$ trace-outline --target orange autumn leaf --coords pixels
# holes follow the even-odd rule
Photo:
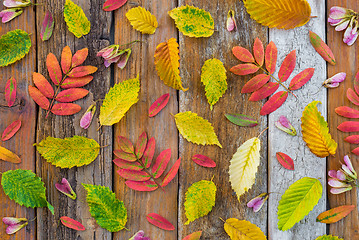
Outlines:
[[[259,67],[254,64],[249,63],[247,64],[239,64],[231,68],[230,71],[235,74],[240,76],[245,75],[252,74],[258,71],[259,69]]]
[[[84,231],[85,229],[85,227],[79,222],[73,219],[66,216],[64,216],[60,218],[62,224],[67,227],[78,231]]]
[[[280,91],[273,95],[263,106],[260,112],[260,115],[266,115],[271,113],[278,109],[279,107],[283,105],[283,104],[286,100],[288,96],[288,92],[284,91]]]
[[[327,44],[315,33],[311,31],[309,31],[309,35],[311,43],[316,51],[321,55],[323,59],[332,65],[335,65],[336,63],[335,58],[333,53]]]
[[[274,42],[272,40],[268,45],[265,52],[265,62],[266,68],[269,72],[270,74],[274,74],[276,67],[278,52],[277,48]]]
[[[29,94],[34,101],[42,108],[46,110],[49,108],[50,104],[49,100],[35,87],[31,86],[28,87]]]
[[[91,75],[83,77],[77,78],[66,78],[61,85],[61,88],[66,89],[73,88],[77,88],[82,87],[86,85],[92,81],[93,80],[93,76],[89,76]]]
[[[284,60],[280,68],[278,75],[279,79],[281,82],[285,82],[290,76],[294,69],[296,65],[296,51],[294,50],[288,54]]]
[[[263,66],[264,62],[264,47],[262,41],[258,38],[256,38],[254,43],[253,50],[254,55],[256,62],[260,65],[258,66]]]
[[[72,63],[72,54],[71,50],[69,46],[65,46],[63,49],[61,56],[61,64],[62,70],[65,74],[66,73],[70,70]]]
[[[89,91],[85,89],[81,88],[69,88],[71,89],[67,89],[59,93],[56,98],[56,101],[66,103],[75,101],[83,98],[88,95]]]
[[[232,49],[232,51],[234,56],[238,59],[243,62],[249,63],[253,63],[255,61],[253,55],[245,48],[238,46],[237,46]]]
[[[84,77],[91,74],[95,73],[98,69],[97,67],[91,66],[79,66],[81,67],[77,67],[73,69],[72,69],[68,75],[69,77],[73,78],[77,78]]]
[[[52,106],[51,112],[56,115],[63,116],[72,115],[79,112],[81,110],[81,106],[77,105],[78,104],[68,103],[59,103]]]
[[[33,81],[35,85],[42,94],[47,98],[53,98],[54,94],[54,91],[51,85],[48,81],[42,74],[35,72],[33,74]]]
[[[341,206],[331,209],[320,214],[318,216],[316,219],[317,223],[318,222],[329,224],[337,222],[345,217],[351,212],[355,209],[355,205],[345,205]]]
[[[72,58],[72,68],[74,68],[82,64],[83,64],[86,59],[88,55],[88,48],[84,48],[82,49],[77,51]]]
[[[51,79],[55,85],[59,85],[62,79],[62,74],[61,70],[60,65],[56,57],[53,53],[49,53],[46,60],[46,65]]]

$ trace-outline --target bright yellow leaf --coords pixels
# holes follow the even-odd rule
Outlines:
[[[133,8],[129,10],[126,14],[126,16],[133,28],[139,31],[144,34],[154,34],[158,25],[157,18],[148,11],[146,9],[139,6],[140,7]]]
[[[263,232],[262,232],[260,228],[248,221],[244,220],[239,220],[234,218],[230,218],[225,221],[224,226],[226,233],[230,236],[231,240],[265,240],[267,239]]]
[[[64,18],[67,24],[69,31],[71,32],[78,38],[82,37],[82,36],[87,34],[90,32],[91,24],[90,22],[81,8],[70,0],[66,0],[64,8]]]

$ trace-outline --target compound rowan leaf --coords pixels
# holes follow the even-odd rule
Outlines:
[[[8,140],[12,137],[17,133],[21,126],[21,120],[16,120],[18,121],[15,121],[8,126],[4,131],[2,135],[2,139],[0,140],[4,141]]]
[[[93,80],[93,76],[84,76],[86,77],[74,78],[66,78],[61,85],[61,88],[66,89],[73,88],[77,88],[82,87],[86,85],[92,81]]]
[[[347,91],[347,98],[355,105],[359,106],[359,98],[358,94],[356,94],[354,90],[350,88],[348,88]]]
[[[94,73],[98,70],[98,68],[93,66],[79,66],[81,67],[77,67],[73,69],[72,69],[68,75],[71,78],[79,78],[87,76]]]
[[[58,104],[54,104],[51,110],[52,113],[56,115],[63,116],[73,115],[73,114],[77,113],[81,110],[81,106],[77,104],[71,103],[56,103]]]
[[[89,91],[85,89],[81,88],[69,88],[71,89],[67,89],[59,93],[56,98],[56,101],[66,103],[72,102],[83,98],[88,95]]]
[[[130,188],[137,191],[143,191],[148,192],[156,190],[159,187],[154,181],[150,180],[141,182],[128,180],[124,183]]]
[[[0,146],[0,158],[1,160],[13,163],[21,163],[21,159],[15,154],[9,150],[5,148]]]
[[[154,57],[155,59],[155,65],[157,73],[160,78],[166,85],[178,90],[188,91],[188,88],[184,89],[182,85],[181,78],[179,74],[179,67],[180,65],[179,60],[180,60],[177,40],[175,38],[171,38],[166,42],[161,43],[157,46]]]
[[[264,47],[262,41],[258,38],[256,38],[254,43],[253,50],[254,55],[255,59],[259,66],[263,66],[264,62]]]
[[[276,46],[274,42],[272,40],[267,46],[265,54],[265,62],[267,71],[271,74],[274,74],[276,67],[278,51]]]
[[[174,116],[175,118],[176,125],[178,129],[182,136],[190,142],[201,145],[216,145],[222,148],[222,146],[218,140],[218,139],[211,124],[206,120],[194,113],[188,111],[186,112],[179,113]]]
[[[349,143],[354,144],[359,144],[359,135],[352,135],[347,137],[344,139],[344,140]]]
[[[270,80],[270,76],[265,74],[258,74],[247,82],[243,87],[241,91],[241,93],[249,93],[254,92],[258,90],[266,84]]]
[[[337,148],[337,144],[332,138],[329,132],[328,125],[324,118],[318,110],[316,105],[321,102],[317,101],[313,101],[312,103],[308,104],[303,112],[302,119],[301,117],[302,122],[301,127],[302,127],[303,139],[311,151],[313,153],[317,156],[323,158],[335,154]]]
[[[72,65],[72,52],[69,46],[65,46],[62,51],[61,58],[61,66],[63,73],[68,73]]]
[[[158,23],[156,17],[149,12],[149,11],[142,7],[138,6],[139,7],[131,8],[126,14],[126,16],[132,26],[135,30],[139,31],[144,34],[154,34],[158,26]]]
[[[17,80],[16,82],[15,78],[11,77],[7,82],[5,88],[5,97],[8,107],[12,107],[15,102],[17,93]]]
[[[216,163],[210,158],[204,155],[199,154],[192,156],[192,160],[197,164],[201,166],[206,167],[212,168],[216,167]]]
[[[41,155],[44,158],[51,164],[61,168],[67,168],[78,167],[89,164],[95,160],[99,154],[100,146],[95,140],[80,136],[73,136],[72,138],[68,138],[62,139],[58,138],[48,137],[37,144],[34,144]]]
[[[226,232],[232,240],[253,240],[265,240],[267,239],[263,232],[262,232],[260,228],[248,221],[244,220],[239,220],[234,218],[230,218],[226,220],[224,224],[224,228]]]
[[[289,87],[288,87],[290,91],[294,90],[297,90],[307,83],[313,76],[315,71],[315,69],[313,68],[309,68],[304,70],[295,76],[290,83]]]
[[[239,126],[248,127],[254,127],[258,125],[258,123],[256,120],[249,116],[241,114],[225,114],[226,118],[231,122]]]
[[[339,130],[343,132],[358,132],[359,130],[359,122],[353,121],[347,121],[342,123],[336,128]]]
[[[46,60],[46,64],[49,74],[50,77],[52,81],[55,85],[59,85],[62,80],[62,73],[59,62],[58,61],[56,57],[53,53],[49,53]]]
[[[213,35],[214,31],[214,21],[210,13],[202,9],[197,8],[193,6],[182,6],[174,9],[168,12],[171,18],[174,19],[177,28],[181,32],[186,36],[199,38],[200,37],[209,37]]]
[[[251,94],[249,101],[259,101],[264,99],[273,94],[279,87],[279,83],[269,82],[262,87],[258,90]]]
[[[1,36],[0,41],[0,50],[1,54],[0,59],[0,67],[3,67],[16,62],[17,61],[23,58],[29,51],[31,47],[31,42],[30,35],[26,32],[19,29],[18,29],[11,31]]]
[[[100,110],[100,114],[99,118],[100,120],[100,124],[103,125],[110,126],[118,122],[123,118],[125,114],[131,107],[133,105],[138,102],[138,94],[140,90],[140,86],[139,75],[134,79],[130,79],[117,84],[109,90],[109,91],[106,95]]]
[[[232,188],[235,192],[239,200],[240,196],[249,190],[252,186],[254,184],[257,170],[260,163],[260,142],[259,138],[255,137],[248,140],[239,147],[236,152],[233,156],[230,162],[229,171],[229,180],[231,183]]]
[[[285,192],[279,202],[278,209],[278,230],[285,231],[291,228],[298,222],[304,218],[314,207],[322,196],[322,192],[323,188],[319,180],[312,178],[304,177],[291,185]]]
[[[245,48],[238,46],[234,47],[233,46],[232,52],[236,58],[243,62],[250,63],[254,63],[255,60],[253,56],[250,51]]]
[[[46,78],[41,74],[36,72],[34,72],[33,75],[33,81],[35,85],[42,94],[47,98],[48,98],[52,99],[54,95],[54,90],[53,88]]]
[[[170,170],[168,172],[163,179],[161,186],[164,187],[166,186],[174,179],[178,172],[180,166],[181,160],[181,158],[179,158],[174,164]]]
[[[115,193],[111,191],[108,187],[96,185],[86,184],[82,184],[87,192],[86,200],[89,206],[89,210],[92,216],[96,221],[99,226],[106,229],[111,232],[116,232],[124,229],[127,222],[127,210],[123,202],[117,199]]]
[[[87,35],[90,31],[91,27],[91,23],[90,22],[87,18],[81,7],[77,5],[70,0],[66,0],[64,8],[64,18],[68,28],[70,32],[74,34],[77,38],[81,38],[82,36]]]
[[[345,240],[336,236],[328,235],[324,235],[322,236],[321,236],[315,239],[316,240]]]
[[[293,50],[287,55],[282,64],[279,71],[278,75],[279,79],[281,82],[285,82],[290,76],[294,69],[296,65],[296,50]]]
[[[269,99],[263,106],[261,109],[260,113],[261,115],[265,115],[269,114],[273,112],[283,105],[283,104],[286,100],[288,96],[288,92],[286,91],[281,91],[279,92],[278,92],[271,97]]]
[[[152,168],[152,175],[155,177],[153,178],[158,178],[162,175],[166,168],[171,158],[171,149],[166,149],[159,154]]]
[[[60,218],[61,223],[65,226],[72,229],[79,231],[84,231],[85,229],[85,227],[79,222],[73,219],[66,216],[64,216]]]
[[[72,58],[72,68],[74,68],[82,64],[83,64],[86,59],[88,55],[88,48],[84,48],[79,50],[74,54],[74,56]]]
[[[168,103],[170,96],[170,94],[164,94],[159,98],[150,106],[149,111],[149,117],[153,117],[157,115]]]
[[[202,233],[202,231],[199,231],[195,232],[189,235],[182,239],[183,240],[200,240]]]
[[[347,118],[359,118],[359,111],[346,106],[343,106],[335,108],[335,112],[339,115]]]
[[[332,65],[335,65],[336,63],[334,55],[330,48],[328,46],[317,34],[311,31],[309,31],[309,35],[311,43],[316,51],[322,56],[322,58]]]
[[[276,155],[276,157],[279,163],[285,168],[290,170],[294,170],[294,163],[291,157],[288,156],[288,155],[281,152],[277,152]]]
[[[106,11],[113,11],[123,6],[127,1],[128,0],[108,0],[104,3],[103,8],[103,10]]]
[[[190,186],[187,191],[185,195],[185,204],[184,202],[185,209],[185,213],[188,220],[185,224],[186,225],[201,217],[205,216],[211,211],[215,204],[216,194],[217,188],[215,184],[211,181],[202,180],[195,183]]]
[[[146,181],[150,179],[151,177],[149,174],[144,171],[138,170],[120,169],[117,172],[119,175],[127,180],[138,181]]]
[[[49,40],[52,35],[54,27],[54,21],[52,15],[50,11],[46,11],[45,17],[43,21],[41,29],[40,36],[43,42]]]
[[[231,68],[230,71],[235,74],[238,75],[242,76],[243,75],[247,75],[252,74],[258,71],[259,69],[259,67],[254,64],[250,63],[246,63],[248,64],[239,64]]]
[[[334,223],[342,219],[347,216],[350,212],[355,209],[355,206],[353,205],[343,205],[329,210],[319,214],[316,220],[318,222],[329,224]]]
[[[31,86],[29,86],[28,89],[30,97],[42,108],[46,110],[48,110],[50,103],[48,99],[35,87]]]
[[[146,217],[149,222],[154,225],[162,229],[171,231],[175,229],[175,227],[166,219],[160,215],[155,213],[151,213],[146,216]]]
[[[305,0],[265,0],[267,1],[259,0],[245,0],[244,5],[252,18],[262,25],[267,26],[271,28],[275,27],[279,29],[289,29],[302,26],[306,24],[310,19],[311,13],[311,9],[309,3]]]

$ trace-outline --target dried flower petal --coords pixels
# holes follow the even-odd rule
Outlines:
[[[12,9],[7,9],[0,12],[0,18],[2,18],[2,23],[6,23],[10,21],[16,17],[22,14],[23,12],[24,11],[20,8],[10,8]]]
[[[6,233],[10,235],[15,233],[21,229],[25,226],[28,225],[28,220],[25,218],[6,217],[5,217],[2,219],[4,223],[5,224],[9,226],[6,229]]]
[[[88,129],[92,122],[94,115],[96,111],[96,107],[95,105],[91,105],[87,110],[83,116],[80,121],[80,127],[84,129]]]
[[[237,27],[234,15],[235,14],[233,10],[230,10],[227,15],[227,30],[230,32],[237,29]]]
[[[33,3],[29,0],[4,0],[3,3],[4,6],[10,8],[22,7],[26,7],[32,4]]]
[[[346,74],[345,72],[341,72],[324,81],[323,86],[327,88],[333,88],[338,87],[340,83],[344,81],[346,78]]]
[[[278,121],[275,122],[275,126],[279,129],[293,136],[296,136],[297,133],[295,128],[294,128],[286,117],[282,115],[283,116],[280,116]]]
[[[55,185],[56,189],[58,190],[64,194],[72,199],[76,200],[76,194],[73,190],[70,184],[67,179],[63,178],[62,179],[61,184],[57,183]]]
[[[145,237],[144,235],[144,231],[142,230],[141,230],[137,232],[134,236],[129,239],[130,240],[152,240],[148,237]]]
[[[254,198],[247,203],[247,207],[252,208],[253,208],[254,213],[255,212],[257,212],[261,209],[265,202],[268,198],[268,194],[267,193],[263,193],[258,196]]]

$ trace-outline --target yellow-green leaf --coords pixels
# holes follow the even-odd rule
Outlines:
[[[249,190],[255,182],[256,173],[258,169],[260,162],[260,139],[256,137],[253,138],[248,140],[239,147],[237,151],[233,156],[230,162],[229,171],[229,179],[231,183],[233,189],[237,195],[239,201],[240,196]]]
[[[321,236],[315,239],[316,240],[345,240],[342,238],[340,238],[336,236],[328,235],[324,235],[322,236]]]
[[[175,23],[180,32],[182,32],[185,36],[194,37],[210,37],[214,32],[214,22],[212,17],[210,13],[202,9],[196,7],[185,5],[187,6],[182,6],[174,9],[169,12],[170,17],[175,20]]]
[[[322,186],[319,180],[314,178],[304,177],[291,185],[285,192],[279,202],[278,209],[278,229],[284,231],[285,231],[291,228],[298,222],[304,218],[314,207],[322,196]]]
[[[301,117],[302,123],[301,125],[302,129],[303,139],[307,144],[312,153],[319,157],[323,158],[336,153],[337,144],[332,138],[329,132],[328,125],[324,118],[318,110],[316,105],[321,102],[317,101],[313,101],[313,102],[307,105],[303,112],[302,119]]]
[[[216,145],[222,148],[222,146],[218,140],[218,139],[211,124],[207,120],[200,117],[195,113],[188,111],[186,112],[179,113],[175,115],[175,119],[176,125],[181,135],[190,142],[201,145]]]
[[[64,18],[67,24],[69,31],[73,33],[77,38],[81,38],[82,36],[87,35],[90,31],[91,27],[91,23],[90,22],[83,11],[81,7],[77,5],[70,0],[66,0],[64,8]]]
[[[154,34],[158,25],[157,18],[144,8],[139,6],[131,9],[126,13],[126,16],[132,26],[135,30],[139,31],[144,34]]]
[[[202,82],[205,86],[206,96],[208,101],[211,106],[211,110],[213,106],[213,105],[218,102],[219,98],[223,96],[227,89],[227,81],[226,70],[223,64],[220,60],[214,58],[206,61],[202,68],[201,80]]]
[[[109,91],[106,95],[100,110],[100,115],[99,117],[101,125],[111,126],[112,125],[119,122],[123,118],[126,113],[131,107],[133,105],[138,102],[138,94],[140,90],[140,86],[139,75],[134,79],[130,79],[117,84],[112,88]]]
[[[186,225],[201,217],[206,216],[212,209],[215,204],[216,192],[217,189],[215,184],[211,181],[202,180],[193,184],[188,189],[185,195],[186,197],[184,205],[185,207],[185,213],[188,220],[185,224]]]
[[[259,23],[268,27],[273,28],[273,27],[280,28],[289,29],[302,26],[306,24],[310,20],[311,14],[311,9],[309,3],[305,0],[243,0],[245,6],[247,10],[251,17]]]
[[[263,232],[262,232],[260,228],[248,221],[244,220],[240,220],[233,218],[228,218],[224,224],[224,228],[227,234],[230,236],[231,240],[265,240],[267,239]]]
[[[19,29],[16,29],[16,30],[8,32],[0,37],[0,67],[3,67],[16,62],[17,61],[23,58],[29,51],[31,47],[31,41],[30,37],[28,33]]]

